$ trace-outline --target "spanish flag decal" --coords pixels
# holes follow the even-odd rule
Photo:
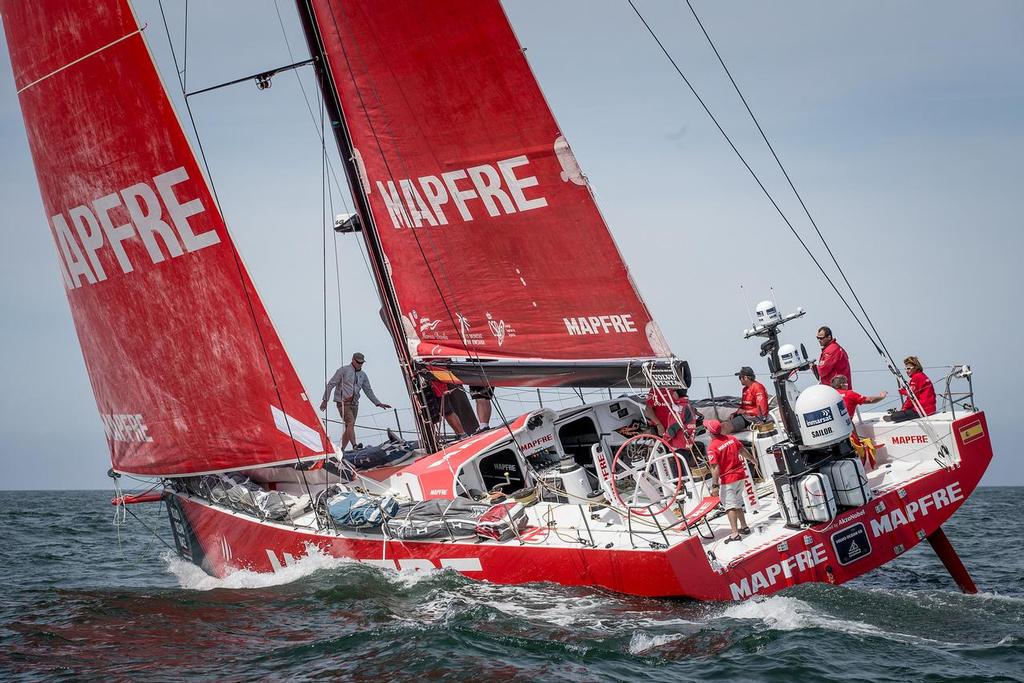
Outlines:
[[[985,432],[980,419],[962,427],[959,430],[961,441],[965,445],[984,436]]]

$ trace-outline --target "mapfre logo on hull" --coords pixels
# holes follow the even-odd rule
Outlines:
[[[449,568],[459,572],[478,572],[483,571],[479,558],[442,558],[436,561],[424,558],[382,559],[364,559],[352,558],[361,563],[383,569],[402,571],[425,571]],[[298,561],[291,553],[282,553],[283,563],[274,551],[267,549],[265,551],[273,571],[277,572],[288,566],[294,565]]]

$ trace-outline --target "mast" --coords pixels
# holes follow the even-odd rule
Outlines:
[[[323,43],[310,0],[296,0],[296,5],[319,84],[356,210],[362,225],[362,230],[382,305],[382,311],[398,357],[408,393],[413,404],[420,446],[430,452],[438,451],[439,443],[434,429],[427,418],[423,402],[418,398],[416,369],[403,333],[400,308],[388,275],[384,254],[372,213],[354,161],[354,151],[347,125],[341,109],[339,96],[329,73],[330,65],[325,55]]]

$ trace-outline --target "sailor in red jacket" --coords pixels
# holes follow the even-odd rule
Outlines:
[[[915,356],[908,356],[904,361],[905,369],[910,379],[910,391],[917,400],[926,416],[936,413],[936,394],[932,382],[923,371],[923,367],[919,359]],[[895,411],[882,419],[901,422],[920,417],[914,402],[905,389],[900,389],[900,393],[906,398],[900,410]]]
[[[740,380],[743,390],[739,409],[735,411],[728,421],[722,423],[722,434],[729,434],[747,430],[752,423],[767,421],[769,412],[767,391],[763,385],[756,381],[753,369],[745,365],[736,375]]]
[[[651,387],[645,407],[645,415],[658,434],[666,439],[670,446],[678,450],[688,450],[693,444],[693,438],[696,427],[696,414],[691,405],[685,388],[672,389],[659,387]]]
[[[883,390],[876,396],[866,396],[854,391],[849,388],[848,378],[844,375],[837,375],[831,382],[832,387],[836,389],[842,397],[848,413],[852,421],[855,415],[857,407],[861,405],[878,403],[887,397],[887,392]]]
[[[849,387],[852,388],[852,377],[848,354],[834,339],[830,327],[824,325],[818,329],[816,337],[821,347],[821,353],[817,365],[818,373],[821,384],[830,386],[833,378],[840,374],[846,376],[848,380]]]
[[[743,496],[744,481],[747,477],[747,470],[744,461],[745,453],[741,443],[735,437],[724,434],[719,420],[706,420],[704,424],[711,438],[707,448],[708,462],[712,472],[711,496],[718,495],[729,520],[731,532],[725,543],[743,540],[742,537],[751,533],[745,518]]]

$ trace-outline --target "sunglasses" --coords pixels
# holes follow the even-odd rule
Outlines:
[[[815,337],[819,340],[824,340],[830,338],[827,334],[826,336],[817,336]]]

